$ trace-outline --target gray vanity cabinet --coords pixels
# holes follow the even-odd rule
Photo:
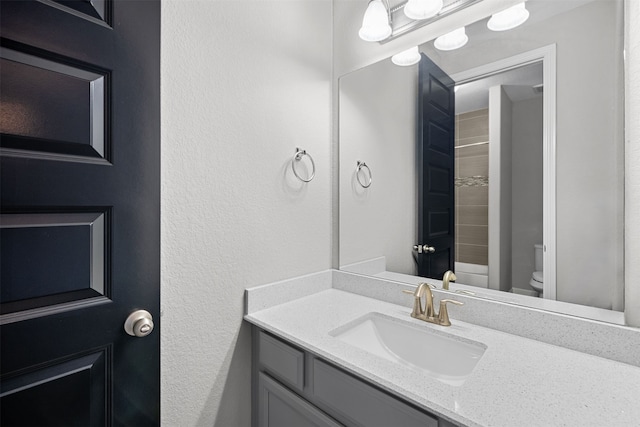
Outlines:
[[[454,425],[421,410],[316,356],[253,326],[253,360],[252,421],[253,427],[335,427],[339,426],[356,427],[448,427]]]
[[[258,425],[266,427],[291,426],[300,427],[340,427],[341,425],[337,423],[307,402],[302,399],[274,380],[264,373],[260,372],[258,375],[259,402],[258,417]]]

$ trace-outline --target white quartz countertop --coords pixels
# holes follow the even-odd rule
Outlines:
[[[640,426],[640,368],[610,360],[463,322],[451,317],[452,327],[443,327],[412,319],[409,308],[335,289],[329,289],[247,314],[246,320],[380,386],[430,412],[461,424],[474,426]],[[329,332],[370,313],[379,313],[426,328],[433,328],[460,338],[478,342],[486,345],[486,351],[471,374],[461,386],[455,386],[444,383],[419,370],[392,362],[350,345],[330,335]]]

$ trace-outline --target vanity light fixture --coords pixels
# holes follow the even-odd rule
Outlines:
[[[488,29],[495,31],[504,31],[512,29],[524,23],[529,17],[529,12],[525,6],[525,1],[498,13],[492,15],[487,24]]]
[[[404,7],[404,14],[409,18],[415,20],[421,20],[430,18],[438,14],[443,7],[443,0],[408,0]]]
[[[435,40],[434,45],[437,49],[441,50],[446,51],[454,50],[463,47],[468,41],[468,37],[466,34],[465,27],[462,27],[443,35],[439,37]]]
[[[407,33],[435,22],[484,0],[368,0],[368,4],[363,17],[362,26],[359,31],[360,38],[366,41],[378,41],[381,45],[389,42]],[[363,0],[353,0],[363,2]]]
[[[375,42],[383,40],[391,36],[392,30],[390,23],[390,13],[388,8],[383,4],[382,0],[371,0],[368,5],[363,18],[362,26],[359,31],[359,35],[362,40]]]
[[[397,54],[393,55],[391,59],[394,64],[400,66],[410,66],[415,64],[419,62],[421,58],[417,45],[413,47],[408,49]]]

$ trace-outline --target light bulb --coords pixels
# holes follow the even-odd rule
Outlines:
[[[381,0],[373,0],[369,2],[363,18],[363,23],[359,33],[360,38],[366,41],[380,41],[389,37],[392,32],[391,26],[389,24],[388,12]]]
[[[468,36],[466,35],[465,26],[457,29],[439,37],[435,40],[434,45],[437,49],[441,50],[446,51],[457,49],[465,45],[468,41]]]
[[[443,0],[409,0],[404,7],[404,13],[408,18],[416,20],[421,20],[430,18],[436,15],[442,9],[443,5]]]
[[[392,56],[392,62],[399,66],[410,66],[415,64],[419,62],[421,57],[417,46],[411,48]]]
[[[524,23],[529,18],[529,11],[526,9],[524,1],[501,12],[492,15],[487,24],[488,28],[493,31],[504,31],[512,29]]]

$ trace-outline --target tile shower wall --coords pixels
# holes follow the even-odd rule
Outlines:
[[[483,109],[456,115],[455,163],[456,237],[456,261],[471,264],[488,265],[488,178],[489,132],[488,109]]]

